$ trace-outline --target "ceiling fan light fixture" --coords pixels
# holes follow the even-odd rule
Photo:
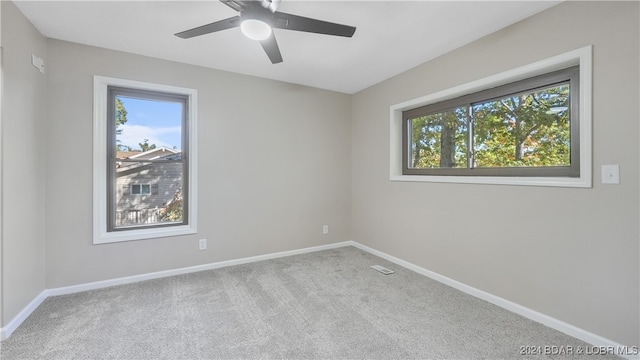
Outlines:
[[[272,30],[270,26],[265,22],[261,20],[255,19],[246,19],[241,22],[240,28],[243,34],[251,39],[260,41],[265,40],[271,36]]]

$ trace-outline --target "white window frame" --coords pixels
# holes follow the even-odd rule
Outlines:
[[[95,75],[94,80],[94,96],[93,103],[94,107],[93,122],[93,244],[100,244],[193,234],[197,233],[197,94],[197,90],[186,88],[122,79],[101,76]],[[188,178],[189,198],[187,216],[187,224],[183,225],[166,227],[140,228],[107,232],[107,161],[107,141],[108,137],[107,122],[107,90],[108,86],[113,86],[150,91],[174,93],[188,96],[188,151],[189,155]]]
[[[591,188],[592,184],[592,46],[587,46],[569,52],[501,73],[391,106],[390,111],[390,181],[396,181],[484,184]],[[481,177],[473,176],[402,175],[402,112],[408,110],[454,98],[551,72],[576,65],[580,66],[579,107],[580,117],[579,121],[580,141],[580,176],[572,178],[566,177],[547,177],[485,176]]]

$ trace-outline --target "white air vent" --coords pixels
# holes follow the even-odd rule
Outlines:
[[[392,274],[396,271],[391,270],[379,265],[374,265],[370,267],[386,275]]]

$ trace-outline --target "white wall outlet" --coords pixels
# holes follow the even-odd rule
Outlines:
[[[327,225],[323,225],[322,232],[324,234],[328,234],[329,232],[329,226]]]
[[[602,165],[602,183],[605,184],[620,184],[619,169],[619,165]]]
[[[205,239],[200,239],[199,242],[199,250],[206,250],[207,248],[207,240]]]

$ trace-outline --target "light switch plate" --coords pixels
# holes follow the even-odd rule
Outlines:
[[[619,165],[602,165],[602,183],[605,184],[620,184],[619,167]]]

